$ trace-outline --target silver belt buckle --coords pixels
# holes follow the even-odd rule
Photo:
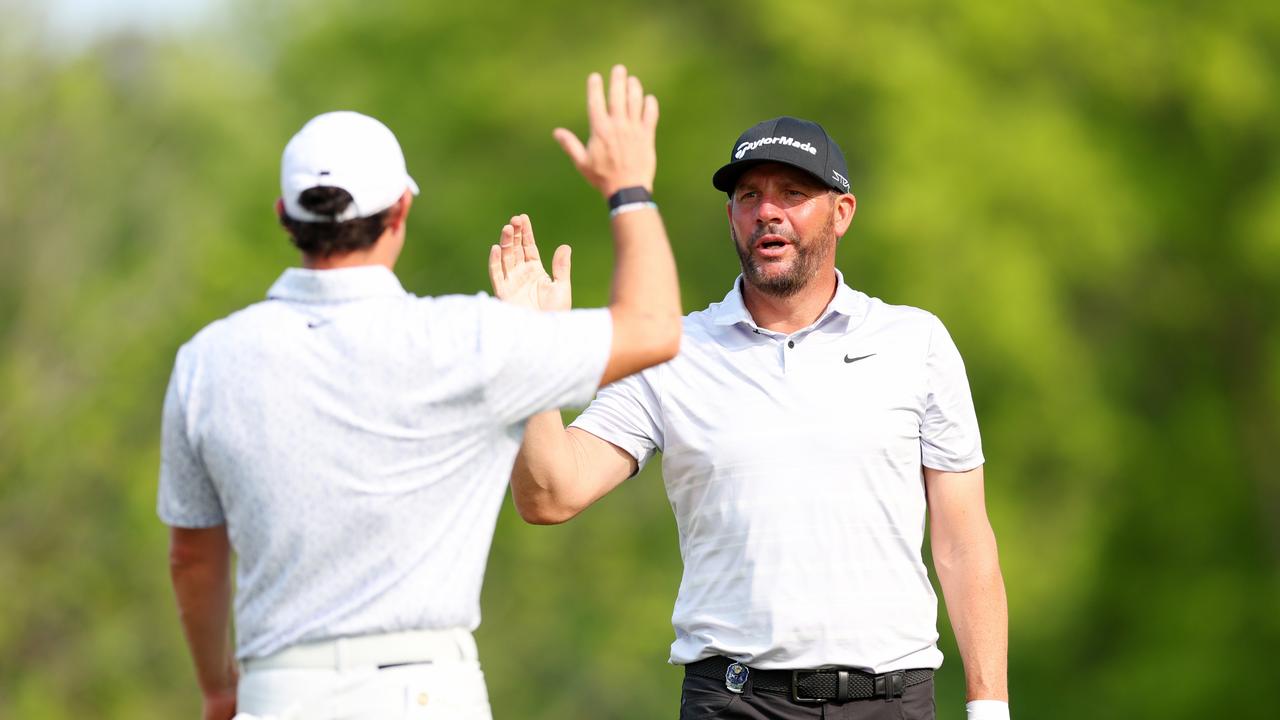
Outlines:
[[[744,665],[737,662],[733,662],[727,668],[725,674],[725,686],[729,691],[737,694],[741,694],[749,677],[749,669]]]

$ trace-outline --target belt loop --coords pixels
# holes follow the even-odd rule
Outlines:
[[[888,702],[896,698],[901,698],[905,691],[905,673],[901,671],[896,671],[888,674],[888,678],[886,700]]]
[[[896,698],[903,697],[905,690],[905,673],[900,670],[874,676],[874,697],[883,697],[886,702],[890,702]]]
[[[849,673],[845,670],[839,670],[837,673],[837,695],[836,699],[838,703],[845,703],[850,699],[849,690]]]

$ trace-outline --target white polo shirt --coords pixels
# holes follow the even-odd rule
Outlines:
[[[839,283],[835,297],[815,324],[788,335],[757,328],[741,300],[740,279],[723,301],[686,317],[680,354],[674,360],[605,387],[573,425],[619,446],[643,464],[657,451],[663,452],[663,479],[677,522],[684,572],[672,618],[676,634],[670,662],[683,665],[718,653],[760,668],[791,669],[838,665],[873,671],[940,666],[943,657],[936,646],[936,598],[921,556],[926,507],[922,466],[948,471],[966,471],[983,464],[977,422],[961,358],[940,320],[923,310],[883,303]]]
[[[167,525],[192,528],[225,524],[238,557],[236,605],[237,657],[262,657],[302,641],[414,629],[475,628],[479,622],[479,592],[497,516],[527,416],[547,409],[588,402],[609,357],[612,327],[607,309],[539,314],[485,296],[413,297],[384,266],[335,270],[286,270],[263,301],[206,327],[179,351],[165,403],[158,512]]]

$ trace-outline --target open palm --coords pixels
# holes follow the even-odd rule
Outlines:
[[[542,264],[528,215],[514,216],[502,229],[499,244],[491,247],[489,259],[489,273],[495,296],[502,300],[518,305],[545,311],[568,310],[571,306],[570,261],[570,246],[560,245],[552,258],[552,275],[548,275]]]

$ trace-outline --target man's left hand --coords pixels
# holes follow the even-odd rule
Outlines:
[[[528,215],[518,215],[502,228],[499,244],[491,247],[489,259],[489,273],[495,296],[502,300],[518,305],[544,311],[569,310],[571,306],[570,264],[570,246],[562,245],[557,248],[552,261],[552,276],[547,274],[541,262]]]

